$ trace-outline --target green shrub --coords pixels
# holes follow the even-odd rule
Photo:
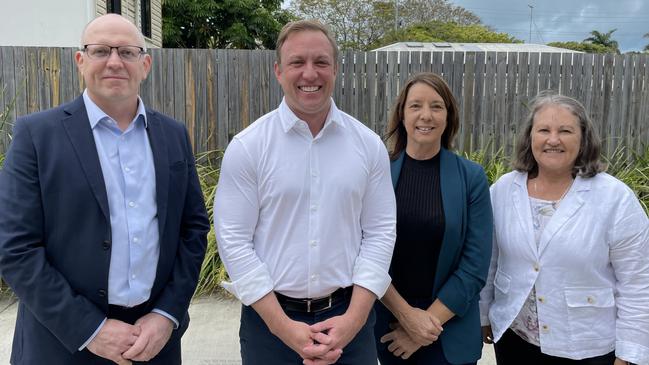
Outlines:
[[[490,149],[485,147],[485,149],[464,154],[466,158],[479,164],[483,167],[490,186],[503,175],[511,170],[509,158],[505,156],[504,151],[500,149],[490,156],[485,152]]]
[[[216,188],[219,176],[219,166],[222,155],[222,151],[210,151],[196,156],[196,163],[197,171],[201,185],[210,222],[211,229],[208,235],[208,242],[205,259],[201,268],[200,277],[195,296],[211,294],[217,292],[222,293],[226,292],[220,286],[220,282],[227,279],[227,274],[222,262],[218,254],[214,229],[212,224],[214,215],[213,205]]]
[[[644,149],[643,153],[630,152],[624,147],[618,147],[609,157],[604,159],[608,165],[607,172],[621,180],[635,192],[645,210],[649,215],[649,144]]]

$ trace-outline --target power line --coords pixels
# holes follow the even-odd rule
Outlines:
[[[575,35],[577,36],[582,35],[586,35],[590,34],[590,31],[576,32],[557,31],[551,30],[541,30],[536,28],[537,31],[544,34],[563,35]],[[500,32],[516,33],[527,34],[528,30],[521,28],[509,28],[491,27],[495,29]],[[638,33],[614,33],[614,38],[623,37],[637,37],[642,38],[642,34]]]
[[[581,17],[590,18],[618,18],[641,19],[646,19],[649,14],[641,15],[629,16],[628,14],[622,15],[600,15],[600,12],[586,13],[579,11],[574,12],[572,11],[563,12],[551,11],[545,12],[537,9],[536,14],[539,15],[555,16],[560,15]],[[524,10],[510,10],[487,8],[475,8],[463,7],[463,8],[472,12],[488,12],[501,14],[522,15],[527,15],[528,12]]]
[[[541,43],[545,44],[546,43],[535,21],[533,21],[534,26],[536,30],[537,34],[541,40]]]

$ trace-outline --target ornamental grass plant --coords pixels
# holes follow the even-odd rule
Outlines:
[[[219,168],[222,155],[222,151],[211,151],[196,155],[196,166],[210,222],[210,230],[208,234],[208,241],[205,258],[201,268],[199,282],[194,296],[208,295],[216,293],[226,293],[220,286],[221,281],[227,279],[227,274],[217,250],[215,234],[213,225],[214,219],[214,213],[213,204],[220,172]]]

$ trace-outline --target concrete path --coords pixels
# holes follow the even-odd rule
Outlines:
[[[214,296],[194,300],[189,309],[191,320],[189,328],[182,340],[183,354],[183,363],[189,365],[237,365],[241,364],[239,353],[238,333],[240,310],[240,302]],[[8,364],[16,315],[17,305],[15,298],[0,299],[0,364]],[[485,346],[483,357],[477,365],[494,365],[492,346]]]

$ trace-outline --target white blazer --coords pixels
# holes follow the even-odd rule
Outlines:
[[[592,178],[577,178],[542,233],[538,247],[535,241],[527,186],[527,174],[513,171],[503,176],[490,189],[494,215],[494,232],[493,251],[487,283],[481,293],[480,305],[482,326],[491,325],[495,341],[499,340],[518,314],[532,287],[536,288],[541,350],[545,354],[573,359],[580,359],[603,355],[615,349],[617,357],[638,364],[649,364],[649,220],[634,193],[624,183],[605,173],[601,173]]]

